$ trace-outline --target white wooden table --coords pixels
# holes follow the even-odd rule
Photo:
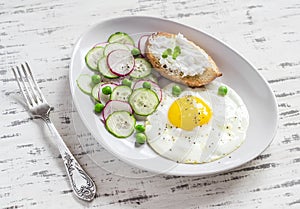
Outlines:
[[[0,163],[0,208],[186,208],[300,208],[300,30],[300,5],[298,0],[275,1],[243,0],[226,1],[218,0],[213,1],[169,0],[162,1],[138,0],[115,1],[97,0],[84,1],[74,0],[0,0]],[[174,20],[198,28],[215,36],[227,43],[251,61],[269,83],[278,101],[279,113],[279,127],[273,142],[265,152],[254,160],[232,171],[219,175],[203,177],[183,177],[156,175],[133,168],[118,160],[99,145],[83,125],[72,103],[68,80],[70,58],[73,46],[79,36],[92,25],[103,19],[123,15],[150,15]],[[40,86],[47,99],[55,108],[51,118],[68,146],[80,163],[92,177],[98,188],[95,200],[90,203],[80,201],[75,198],[70,187],[62,160],[43,122],[39,120],[32,120],[22,103],[23,99],[9,68],[25,60],[29,61]]]

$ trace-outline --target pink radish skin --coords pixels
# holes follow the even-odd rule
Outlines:
[[[154,82],[150,80],[146,80],[146,79],[144,80],[140,80],[138,81],[134,84],[133,89],[143,88],[143,83],[146,82],[152,83],[151,84],[151,90],[153,90],[157,95],[160,101],[162,101],[162,91],[158,84],[157,84]]]
[[[124,76],[128,75],[133,71],[135,63],[134,58],[131,53],[130,51],[121,49],[119,50],[115,50],[109,53],[107,57],[107,64],[112,73],[119,76]],[[125,65],[129,67],[126,67],[126,69],[123,69],[124,65],[124,62],[123,65],[120,61],[120,59],[125,58],[127,59]],[[125,61],[123,60],[121,60],[121,61]],[[117,65],[118,64],[120,65]]]
[[[109,100],[111,101],[107,102],[102,112],[102,115],[105,122],[109,115],[116,111],[126,111],[130,113],[131,114],[133,114],[133,111],[129,103],[124,101],[113,100]]]
[[[123,44],[126,45],[129,49],[131,53],[132,49],[137,48],[133,45],[129,44]]]
[[[118,86],[117,84],[113,83],[104,83],[100,86],[98,94],[98,100],[103,104],[107,103],[109,101],[110,97],[110,95],[106,95],[102,93],[102,89],[106,86],[110,86],[112,89],[112,90],[117,86]]]
[[[150,36],[151,35],[145,35],[141,36],[138,42],[138,48],[140,51],[142,56],[145,57],[145,52],[146,54],[145,49],[145,44],[147,40]]]
[[[101,46],[104,47],[109,43],[107,42],[102,42],[95,44],[93,47],[93,48]]]

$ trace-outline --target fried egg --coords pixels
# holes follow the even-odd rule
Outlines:
[[[246,133],[249,123],[249,115],[246,107],[239,95],[227,85],[217,82],[213,82],[204,87],[194,89],[182,86],[182,93],[178,96],[172,96],[172,88],[176,83],[171,83],[163,88],[163,100],[155,113],[147,117],[145,124],[146,128],[145,134],[147,135],[148,143],[156,153],[164,157],[179,163],[205,163],[213,161],[223,157],[229,154],[239,147],[245,139]],[[227,95],[223,96],[218,95],[218,89],[221,84],[227,86],[228,91]]]

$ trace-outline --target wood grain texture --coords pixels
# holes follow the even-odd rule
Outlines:
[[[298,0],[275,1],[241,0],[226,1],[220,0],[211,1],[181,0],[132,0],[116,1],[92,0],[88,1],[70,0],[13,0],[7,1],[1,0],[0,5],[0,175],[0,208],[188,208],[192,209],[201,208],[300,208],[300,59],[299,55],[300,41],[300,5]],[[166,18],[199,28],[219,38],[231,46],[252,62],[269,83],[277,99],[279,110],[279,127],[274,141],[264,153],[245,165],[227,173],[204,177],[186,177],[155,175],[126,165],[101,147],[84,127],[72,103],[68,80],[70,58],[73,46],[79,36],[92,25],[103,19],[123,15],[149,15]],[[29,61],[40,86],[48,101],[56,109],[50,117],[70,149],[81,164],[96,182],[98,189],[95,200],[89,204],[77,200],[72,193],[59,152],[51,140],[50,135],[42,121],[32,119],[27,112],[10,68],[25,60]]]

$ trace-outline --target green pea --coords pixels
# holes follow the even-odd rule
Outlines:
[[[135,136],[136,138],[136,142],[140,144],[144,144],[145,143],[147,138],[145,134],[141,133],[137,133]]]
[[[220,86],[218,89],[218,94],[222,96],[225,96],[227,94],[228,90],[226,86]]]
[[[137,56],[141,54],[140,50],[138,48],[134,48],[131,50],[131,54],[134,56]]]
[[[101,76],[97,74],[93,75],[91,78],[93,83],[96,84],[100,83],[101,81]]]
[[[146,81],[143,83],[143,88],[150,89],[151,89],[151,83]]]
[[[122,85],[127,86],[131,88],[132,82],[132,81],[126,78],[122,80]]]
[[[104,104],[100,103],[96,103],[94,107],[94,111],[98,113],[99,113],[103,110],[104,106]]]
[[[139,132],[144,132],[145,130],[145,126],[140,124],[139,124],[135,126],[135,129]]]
[[[102,89],[102,93],[106,95],[108,95],[112,93],[112,90],[110,86],[106,86]]]
[[[182,91],[180,86],[178,85],[174,85],[172,88],[172,93],[174,96],[178,96],[181,94],[181,90]]]

